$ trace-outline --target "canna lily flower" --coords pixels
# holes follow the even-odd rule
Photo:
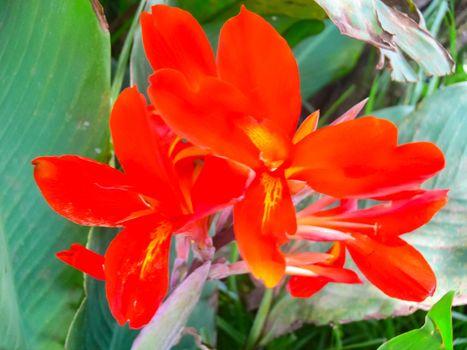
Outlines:
[[[120,324],[129,323],[131,328],[140,328],[150,320],[166,295],[168,287],[168,258],[172,233],[183,232],[186,225],[195,225],[198,220],[229,204],[243,193],[249,176],[241,168],[224,159],[208,156],[194,161],[193,154],[199,154],[190,146],[182,143],[148,107],[143,96],[134,87],[124,90],[115,103],[110,118],[110,125],[115,152],[123,168],[123,172],[90,159],[69,155],[57,157],[39,157],[33,160],[35,180],[48,204],[59,214],[78,224],[89,226],[124,227],[111,243],[103,257],[79,245],[72,245],[70,250],[58,253],[58,258],[95,278],[105,280],[107,298],[113,315]]]
[[[310,239],[313,233],[318,236],[320,231],[325,235],[332,231],[341,232],[340,242],[349,252],[357,266],[370,282],[386,294],[395,298],[419,302],[434,294],[436,286],[436,278],[431,268],[420,252],[403,240],[400,236],[413,231],[427,223],[447,202],[447,190],[430,190],[417,195],[412,198],[393,201],[388,204],[382,204],[358,211],[355,205],[342,205],[333,209],[315,212],[305,209],[303,213],[298,213],[298,223],[299,227],[297,235]],[[297,282],[292,282],[291,292],[300,287],[296,287]]]
[[[286,270],[286,258],[279,248],[296,232],[297,224],[289,183],[304,182],[313,190],[338,198],[390,198],[396,195],[404,197],[417,193],[419,185],[445,167],[443,153],[433,143],[423,142],[397,145],[397,127],[388,121],[372,117],[364,117],[359,119],[343,118],[340,123],[316,130],[318,114],[313,112],[296,131],[301,108],[298,67],[292,53],[285,40],[264,19],[242,7],[240,14],[227,21],[222,28],[216,58],[201,27],[190,14],[182,10],[156,4],[150,13],[143,13],[141,20],[144,48],[155,73],[150,78],[149,97],[159,114],[174,132],[211,154],[238,162],[254,170],[256,176],[246,191],[244,199],[234,206],[234,227],[236,239],[241,253],[255,277],[262,279],[267,287],[274,287],[282,278]]]

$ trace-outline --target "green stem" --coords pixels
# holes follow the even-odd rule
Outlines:
[[[135,32],[138,27],[139,23],[139,18],[141,13],[145,7],[147,0],[141,0],[134,17],[123,46],[117,64],[111,88],[111,104],[113,104],[121,90],[124,78],[128,63]]]
[[[335,349],[338,350],[342,350],[343,348],[343,344],[342,340],[343,334],[342,330],[339,324],[337,324],[332,327],[332,331],[335,339],[336,344]]]
[[[331,117],[336,110],[351,96],[356,88],[356,85],[352,85],[344,91],[341,95],[328,109],[322,116],[320,119],[319,124],[320,127],[328,123],[331,119]]]
[[[375,101],[376,99],[376,95],[378,91],[379,81],[381,76],[379,74],[377,75],[376,75],[373,81],[370,91],[367,103],[364,110],[364,114],[366,115],[374,110]]]
[[[240,331],[245,332],[246,330],[244,324],[242,321],[243,309],[238,288],[237,279],[237,275],[232,275],[227,278],[227,283],[229,290],[233,292],[236,297],[233,301],[235,306],[236,312],[237,325],[240,329]],[[230,263],[234,263],[238,261],[239,256],[239,252],[237,244],[233,241],[232,245],[229,258]]]
[[[264,293],[261,303],[255,318],[254,322],[247,340],[245,350],[250,350],[255,349],[255,347],[259,341],[272,303],[273,293],[273,289],[267,288]]]

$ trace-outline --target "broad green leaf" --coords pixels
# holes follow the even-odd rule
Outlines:
[[[415,81],[417,77],[415,73],[408,63],[404,55],[408,56],[424,69],[428,75],[442,76],[452,73],[454,68],[454,63],[448,52],[443,47],[426,29],[416,10],[413,10],[413,6],[407,6],[407,0],[389,1],[376,0],[315,0],[326,12],[342,33],[374,45],[381,50],[380,68],[384,65],[384,58],[388,59],[393,70],[392,79],[403,81]],[[412,8],[410,14],[412,18],[399,10],[401,3],[403,9]]]
[[[131,330],[126,326],[121,327],[115,320],[110,312],[107,301],[104,282],[85,275],[85,297],[81,305],[72,322],[66,342],[66,350],[127,350],[131,348],[132,343],[139,331]],[[110,241],[114,238],[118,231],[114,229],[100,228],[93,228],[90,233],[87,246],[91,250],[103,255],[105,252]]]
[[[282,35],[286,40],[291,47],[295,47],[303,40],[311,36],[317,35],[322,32],[325,28],[325,24],[323,21],[315,20],[302,20],[295,22],[291,25],[284,31]]]
[[[467,83],[464,82],[439,90],[428,97],[411,113],[401,120],[397,114],[397,108],[392,110],[394,114],[389,116],[391,109],[383,110],[382,116],[394,121],[399,125],[400,142],[408,142],[416,140],[426,140],[434,142],[444,151],[447,163],[445,169],[437,176],[426,184],[425,188],[449,188],[449,203],[426,225],[415,232],[403,237],[420,250],[429,262],[436,274],[438,281],[438,287],[435,296],[419,304],[400,301],[388,297],[368,283],[361,285],[343,285],[331,284],[309,299],[295,299],[286,294],[273,308],[267,323],[263,345],[279,335],[289,332],[293,326],[304,322],[322,324],[353,321],[371,318],[381,318],[412,313],[419,308],[428,308],[438,298],[449,290],[454,290],[460,295],[455,304],[461,303],[467,293],[467,232],[465,225],[467,218],[467,141],[465,134],[467,127]]]
[[[80,274],[56,260],[53,253],[67,248],[73,242],[85,242],[87,229],[73,224],[55,214],[43,200],[33,180],[31,161],[35,156],[71,153],[98,158],[107,144],[107,120],[109,109],[110,71],[110,42],[107,30],[102,28],[89,0],[61,1],[57,0],[45,1],[34,0],[24,1],[7,0],[0,2],[0,82],[0,118],[2,125],[0,136],[0,147],[2,154],[0,161],[0,180],[2,187],[0,202],[0,337],[0,349],[13,350],[46,350],[63,349],[67,329],[82,295]]]
[[[191,13],[198,21],[203,22],[207,22],[211,21],[217,17],[224,16],[226,12],[229,13],[232,11],[232,14],[239,11],[238,10],[240,7],[240,1],[236,0],[168,0],[167,3],[171,6],[178,7],[183,9]],[[150,0],[150,2],[154,2],[154,0]]]
[[[170,5],[182,8],[190,12],[200,21],[206,23],[217,17],[237,14],[241,5],[245,5],[250,10],[258,13],[264,16],[277,15],[283,15],[297,19],[317,19],[321,20],[326,18],[326,14],[321,7],[312,1],[304,0],[291,0],[287,1],[279,0],[169,0]]]
[[[371,115],[374,115],[380,118],[387,119],[391,121],[396,124],[400,124],[408,114],[409,114],[415,110],[415,107],[410,105],[396,105],[398,106],[394,106],[378,110],[378,111],[371,112]]]
[[[326,18],[326,14],[321,7],[314,2],[307,0],[291,0],[287,1],[279,0],[245,0],[243,2],[247,8],[262,15],[285,15],[293,18],[304,19],[317,19],[322,20]]]
[[[453,350],[451,308],[454,292],[449,292],[435,304],[426,316],[425,323],[420,329],[413,330],[398,336],[381,345],[378,350]]]
[[[427,314],[427,318],[430,318],[436,326],[437,333],[438,331],[443,341],[444,349],[448,350],[452,350],[453,344],[453,334],[452,321],[451,308],[455,292],[449,292],[435,304]]]
[[[161,306],[152,320],[140,333],[133,343],[132,350],[163,349],[169,349],[178,342],[182,331],[188,319],[199,299],[210,269],[210,262],[206,262],[189,275],[170,295]]]
[[[341,34],[335,26],[328,22],[324,31],[317,35],[304,40],[296,46],[293,50],[295,56],[299,67],[300,75],[302,99],[306,100],[325,86],[349,73],[355,66],[364,46],[361,42],[347,37]]]

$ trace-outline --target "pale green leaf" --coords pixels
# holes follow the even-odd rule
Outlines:
[[[187,322],[189,317],[197,303],[199,299],[210,269],[210,262],[206,262],[189,275],[170,295],[161,306],[152,320],[140,333],[133,344],[132,350],[163,349],[169,349],[179,341],[181,333]]]
[[[308,98],[330,83],[346,75],[354,68],[363,49],[363,43],[345,36],[341,34],[335,26],[330,23],[326,23],[326,27],[324,31],[315,36],[306,39],[297,45],[293,50],[295,56],[299,67],[302,99],[306,100]]]

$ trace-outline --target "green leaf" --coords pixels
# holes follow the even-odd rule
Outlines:
[[[286,1],[280,0],[247,0],[243,2],[247,8],[262,15],[285,15],[292,18],[303,19],[315,19],[322,20],[326,18],[326,14],[320,6],[314,2],[307,0],[290,0]]]
[[[85,297],[81,305],[72,322],[66,342],[66,350],[126,350],[130,349],[133,341],[139,331],[131,330],[126,326],[122,327],[116,322],[111,313],[107,301],[104,282],[85,275]],[[114,229],[100,228],[93,228],[90,233],[87,247],[93,251],[103,255],[112,239],[114,238],[118,231]]]
[[[449,292],[434,305],[427,315],[425,320],[425,324],[419,329],[408,332],[398,336],[381,345],[378,350],[453,350],[451,308],[454,292]]]
[[[335,26],[328,22],[324,31],[317,35],[304,40],[293,49],[299,68],[300,73],[301,89],[302,99],[306,100],[326,85],[346,75],[354,68],[363,49],[363,43],[345,36],[341,34]]]
[[[206,262],[189,275],[170,295],[161,306],[152,320],[141,332],[133,343],[132,350],[163,349],[169,349],[178,342],[182,331],[188,319],[199,299],[210,269],[210,262]]]
[[[393,106],[375,111],[372,111],[371,114],[376,116],[380,118],[387,119],[398,125],[407,117],[407,115],[414,111],[416,107],[409,105],[396,105],[398,106]]]
[[[325,28],[325,24],[323,21],[315,20],[302,20],[295,22],[291,25],[284,31],[282,35],[287,41],[290,47],[294,47],[303,40],[311,36],[317,35],[322,32]]]
[[[168,0],[168,5],[181,8],[191,13],[198,21],[203,22],[207,22],[211,21],[217,17],[222,16],[227,12],[228,13],[232,10],[232,15],[239,12],[237,11],[240,7],[240,0]],[[150,2],[154,2],[154,0],[150,0]]]
[[[417,81],[417,76],[406,60],[405,55],[409,57],[422,67],[428,75],[442,76],[452,73],[454,68],[454,62],[446,49],[427,31],[414,6],[407,6],[407,0],[386,1],[388,5],[384,1],[378,0],[315,0],[326,12],[342,33],[369,43],[380,49],[381,53],[380,67],[384,64],[384,58],[389,59],[393,79],[401,81]],[[401,7],[405,9],[412,9],[409,13],[413,18],[400,11]],[[399,4],[403,6],[395,6]]]
[[[97,17],[89,0],[59,1],[22,1],[8,0],[0,2],[0,85],[0,119],[3,127],[0,133],[0,147],[2,154],[0,161],[0,180],[2,187],[0,206],[0,330],[0,349],[16,350],[45,350],[63,349],[66,332],[82,294],[80,274],[56,259],[54,253],[67,248],[73,242],[85,242],[88,229],[71,223],[55,214],[43,200],[33,180],[31,161],[35,156],[71,153],[97,158],[107,144],[107,120],[109,109],[110,75],[110,55],[109,34]]]
[[[215,348],[217,335],[216,332],[216,322],[217,300],[217,289],[218,281],[211,280],[206,282],[199,301],[195,306],[186,324],[186,327],[191,327],[199,334],[204,344],[208,344],[213,348]],[[177,345],[172,348],[172,350],[181,350],[198,349],[192,335],[185,335]]]
[[[438,331],[443,341],[444,349],[448,350],[452,350],[453,344],[453,334],[452,321],[451,308],[455,292],[454,291],[450,291],[437,302],[427,314],[427,318],[430,318],[436,326],[437,333]]]
[[[296,19],[315,19],[322,20],[326,18],[326,14],[320,6],[313,2],[308,0],[291,0],[287,1],[279,0],[169,0],[170,5],[182,8],[190,12],[201,22],[207,23],[217,17],[227,16],[235,15],[239,10],[241,5],[245,5],[248,9],[264,16],[278,15],[290,17]]]
[[[263,344],[278,336],[286,333],[301,323],[309,323],[324,324],[353,321],[371,318],[385,318],[391,316],[409,314],[420,308],[427,308],[438,298],[449,290],[454,290],[460,295],[459,300],[467,294],[467,244],[467,231],[464,226],[467,219],[467,180],[465,176],[467,172],[467,139],[464,134],[467,129],[467,82],[449,86],[434,93],[424,100],[413,112],[401,119],[396,113],[400,107],[383,110],[381,116],[394,121],[399,125],[400,142],[408,142],[416,140],[434,141],[444,152],[446,157],[446,168],[437,176],[426,184],[425,188],[449,188],[449,203],[434,217],[432,221],[415,232],[403,237],[421,251],[435,271],[438,281],[437,294],[420,304],[405,302],[388,297],[368,283],[361,285],[350,285],[330,284],[321,291],[309,299],[295,299],[286,294],[273,308],[267,323]],[[381,115],[377,110],[373,115]]]

